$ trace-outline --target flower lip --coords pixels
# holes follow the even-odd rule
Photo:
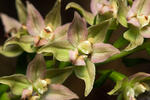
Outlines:
[[[85,41],[81,42],[78,46],[79,53],[80,52],[84,54],[90,54],[92,51],[92,45],[90,41]]]

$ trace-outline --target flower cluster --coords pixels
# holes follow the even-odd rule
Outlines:
[[[91,12],[86,11],[79,5],[73,2],[69,3],[66,7],[66,9],[73,8],[79,11],[74,13],[74,17],[72,22],[62,25],[60,12],[61,8],[61,0],[57,0],[54,6],[44,19],[39,12],[30,2],[26,2],[26,7],[20,0],[16,0],[16,9],[17,7],[19,21],[16,20],[2,13],[0,15],[2,21],[4,25],[5,30],[5,34],[8,38],[5,42],[3,46],[0,47],[0,54],[9,57],[15,57],[21,55],[23,52],[36,54],[35,58],[30,62],[27,69],[26,76],[22,74],[16,74],[9,76],[5,76],[0,78],[0,83],[5,84],[9,86],[13,94],[17,95],[21,95],[21,99],[26,100],[65,100],[76,99],[79,97],[61,84],[68,78],[73,71],[77,77],[85,81],[85,96],[88,96],[92,89],[94,83],[96,70],[95,69],[95,64],[100,63],[107,61],[114,56],[121,54],[123,52],[129,52],[133,50],[144,43],[144,38],[150,38],[150,0],[135,0],[129,3],[129,0],[91,0]],[[120,93],[121,97],[125,100],[135,100],[135,97],[142,93],[149,90],[149,84],[144,82],[145,80],[145,76],[149,78],[150,75],[148,74],[139,73],[133,77],[117,82],[117,86],[108,94]],[[126,32],[124,33],[122,38],[129,41],[129,45],[121,50],[115,44],[113,45],[108,42],[110,36],[109,31],[117,30],[120,26],[126,29]],[[56,66],[47,70],[44,57],[51,56],[59,62],[71,62],[70,66],[66,66],[62,68],[57,68]]]

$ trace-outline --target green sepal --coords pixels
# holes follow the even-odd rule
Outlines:
[[[94,21],[94,15],[91,13],[85,10],[79,5],[76,3],[72,2],[68,4],[67,3],[66,10],[70,9],[68,8],[73,8],[77,10],[78,12],[79,10],[79,12],[85,19],[90,25],[93,25]]]
[[[131,28],[124,33],[124,38],[130,42],[130,43],[125,49],[125,51],[128,51],[133,49],[143,44],[144,40],[143,36],[139,33],[139,29],[134,27]]]
[[[72,74],[73,68],[74,67],[69,66],[71,67],[59,68],[54,68],[56,69],[52,68],[47,70],[46,73],[46,78],[47,78],[51,79],[51,83],[53,84],[58,83],[62,83]]]
[[[13,74],[15,75],[7,76],[0,77],[0,83],[4,84],[9,86],[13,94],[18,95],[22,95],[22,91],[27,88],[31,85],[29,81],[28,81],[26,76],[22,74]]]
[[[47,15],[45,19],[45,24],[50,26],[50,28],[51,26],[54,31],[58,26],[61,26],[61,0],[56,0],[56,2],[53,8],[52,9]]]
[[[20,21],[22,24],[26,24],[27,14],[26,7],[25,6],[22,2],[22,0],[16,0],[16,8],[18,13],[18,17]]]
[[[95,66],[92,62],[87,59],[86,64],[85,66],[75,66],[75,75],[80,79],[84,80],[85,84],[85,90],[84,95],[87,96],[88,96],[91,91],[92,91],[95,79]]]

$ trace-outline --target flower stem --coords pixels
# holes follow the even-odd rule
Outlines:
[[[104,43],[108,43],[109,40],[113,32],[113,30],[108,30],[105,38]]]

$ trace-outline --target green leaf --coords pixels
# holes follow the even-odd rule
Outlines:
[[[46,64],[43,56],[39,54],[37,54],[34,59],[30,62],[28,66],[26,75],[27,75],[28,80],[32,81],[30,82],[35,82],[36,80],[45,78],[46,66]]]
[[[77,10],[78,12],[79,10],[79,12],[85,19],[90,25],[93,25],[94,19],[94,15],[91,13],[87,11],[86,11],[79,5],[76,3],[72,2],[68,4],[67,3],[66,10],[67,10],[71,8],[73,8]]]
[[[54,31],[58,26],[61,26],[61,0],[56,0],[56,2],[54,6],[51,11],[50,11],[46,17],[45,22],[45,24],[51,26]]]
[[[55,41],[49,44],[44,46],[38,50],[38,53],[42,54],[40,53],[45,54],[46,53],[47,54],[51,54],[51,52],[54,56],[54,58],[55,56],[57,60],[62,61],[69,61],[69,52],[72,48],[72,44],[71,46],[70,43],[69,44],[67,40],[62,40],[64,41]]]
[[[22,2],[21,0],[16,0],[16,7],[18,14],[17,12],[18,16],[18,17],[20,21],[22,24],[26,24],[27,14],[26,8]]]
[[[123,58],[122,60],[126,67],[130,67],[135,66],[139,64],[142,64],[145,63],[143,64],[148,63],[150,62],[148,59],[140,58]]]
[[[105,21],[99,24],[95,25],[92,26],[88,28],[88,38],[91,38],[93,42],[93,43],[102,42],[105,40],[106,35],[108,28],[109,30],[110,20],[106,20],[108,21]]]
[[[143,36],[141,36],[140,32],[139,34],[139,29],[135,28],[132,28],[128,30],[124,33],[124,38],[130,42],[130,43],[125,49],[125,51],[128,51],[133,49],[143,44],[144,39]]]
[[[42,100],[68,100],[75,99],[79,99],[79,97],[74,93],[70,90],[64,86],[59,84],[52,84],[51,86],[50,84],[48,91],[39,99]]]
[[[75,75],[80,79],[84,80],[86,86],[85,89],[85,94],[83,95],[88,96],[91,91],[92,91],[95,78],[95,65],[88,60],[86,62],[86,66],[76,66],[75,69]]]
[[[8,46],[4,48],[0,46],[0,54],[5,56],[8,57],[14,57],[18,56],[23,53],[23,51],[19,46],[15,45],[8,45]]]
[[[29,85],[31,85],[27,79],[27,77],[21,74],[13,74],[15,75],[1,77],[0,79],[0,83],[4,84],[9,86],[13,94],[17,95],[21,95],[23,90],[24,89],[29,87]]]
[[[9,97],[8,93],[4,93],[0,96],[0,100],[11,100]]]
[[[113,46],[117,48],[121,48],[128,44],[129,42],[125,39],[124,38],[122,34],[118,39],[119,40],[116,40],[113,44]]]
[[[62,83],[72,74],[73,68],[74,67],[64,67],[66,68],[57,69],[59,68],[52,69],[48,69],[46,72],[46,78],[52,79],[51,80],[52,84],[58,83]]]

